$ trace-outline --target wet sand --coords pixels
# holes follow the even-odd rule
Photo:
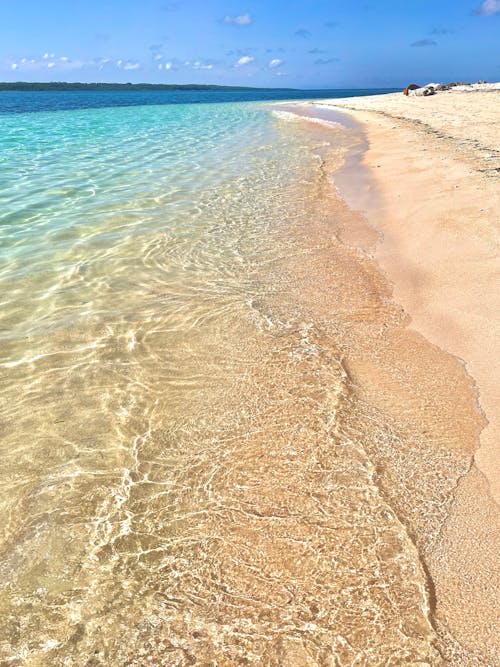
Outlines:
[[[476,464],[487,478],[493,498],[500,501],[500,394],[498,381],[500,352],[499,225],[500,192],[499,187],[500,151],[498,110],[500,91],[484,92],[445,92],[429,98],[408,98],[399,94],[331,101],[326,104],[346,109],[365,125],[369,143],[364,162],[372,171],[379,197],[370,199],[370,219],[383,235],[383,242],[377,245],[376,258],[394,285],[394,297],[412,317],[412,326],[438,345],[463,360],[468,371],[477,384],[481,407],[489,421],[481,436],[481,447],[475,457]]]
[[[393,297],[411,318],[410,328],[460,361],[475,386],[477,405],[486,420],[469,471],[458,479],[449,513],[426,560],[435,595],[435,616],[438,627],[447,628],[460,645],[469,647],[479,664],[493,664],[500,648],[498,626],[498,561],[500,530],[498,503],[500,498],[499,449],[500,420],[499,365],[500,354],[499,221],[500,197],[499,179],[500,157],[498,110],[500,92],[447,92],[428,98],[408,98],[398,94],[321,102],[321,106],[344,109],[364,126],[369,146],[362,162],[373,176],[373,186],[357,203],[366,211],[370,226],[381,236],[372,247],[372,253],[393,287]],[[363,243],[362,233],[351,227],[343,238],[358,245]],[[449,417],[458,422],[462,408],[457,404]],[[450,399],[459,395],[457,385],[450,383],[448,389]],[[464,658],[453,657],[450,664],[463,664]],[[354,204],[353,192],[347,192]]]

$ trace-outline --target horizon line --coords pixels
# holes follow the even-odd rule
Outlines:
[[[315,87],[307,88],[256,86],[213,84],[187,83],[154,83],[145,81],[136,83],[109,81],[104,82],[94,81],[89,82],[79,81],[74,82],[61,80],[43,81],[0,81],[0,86],[4,91],[6,87],[25,86],[82,86],[86,87],[93,86],[115,86],[123,88],[135,88],[145,86],[149,88],[167,89],[176,88],[208,88],[215,89],[266,90],[289,91],[326,90],[397,90],[402,86],[398,86],[336,87]]]

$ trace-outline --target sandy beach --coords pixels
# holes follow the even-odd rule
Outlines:
[[[445,91],[430,97],[407,97],[397,94],[324,101],[318,103],[346,111],[364,126],[369,147],[362,160],[373,178],[371,191],[357,203],[380,236],[371,251],[393,287],[393,297],[411,318],[410,326],[439,348],[459,359],[476,387],[477,406],[486,418],[469,471],[459,479],[450,511],[427,563],[436,594],[435,623],[447,628],[462,645],[468,645],[476,657],[483,651],[492,657],[499,649],[495,607],[498,576],[500,475],[499,471],[500,395],[498,385],[498,362],[500,358],[499,221],[500,196],[499,91]],[[450,384],[450,397],[457,390]]]
[[[364,162],[371,170],[381,197],[370,199],[369,219],[383,233],[383,241],[377,247],[375,256],[394,285],[394,296],[411,316],[413,326],[442,348],[462,359],[478,387],[480,405],[489,423],[481,435],[481,445],[474,460],[487,479],[492,496],[498,501],[500,496],[499,452],[500,414],[499,410],[498,363],[500,356],[500,293],[497,283],[500,269],[498,212],[500,201],[498,182],[500,170],[500,152],[498,106],[500,102],[500,91],[449,92],[427,98],[410,98],[397,94],[320,102],[347,110],[366,127],[369,145]]]
[[[114,0],[72,3],[0,2],[4,38],[0,43],[0,333],[0,667],[500,667],[500,71],[497,52],[500,0],[425,2],[194,2],[124,3]]]
[[[244,665],[495,667],[498,663],[497,593],[498,513],[494,498],[494,373],[498,308],[495,298],[497,176],[492,125],[499,93],[457,93],[407,99],[401,95],[336,101],[311,106],[309,93],[292,102],[193,104],[140,105],[106,106],[40,114],[23,112],[24,94],[13,97],[20,111],[2,117],[0,164],[9,176],[4,232],[8,250],[0,277],[5,297],[2,312],[2,437],[0,554],[0,664],[15,667]],[[51,106],[76,104],[71,91],[52,98]]]

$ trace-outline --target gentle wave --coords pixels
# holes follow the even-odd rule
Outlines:
[[[330,128],[343,128],[342,124],[336,121],[319,118],[312,116],[304,115],[288,111],[278,109],[274,109],[272,113],[281,120],[288,122],[300,122],[306,121],[310,123],[314,123],[320,125]]]

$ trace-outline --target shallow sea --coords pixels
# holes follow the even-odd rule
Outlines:
[[[351,224],[362,224],[336,193],[334,175],[349,153],[363,145],[361,132],[332,115],[330,124],[306,123],[270,106],[271,95],[237,101],[209,94],[159,101],[158,94],[0,93],[0,399],[0,514],[0,665],[358,665],[441,664],[431,617],[432,597],[421,556],[438,530],[446,504],[443,498],[469,464],[470,451],[460,450],[464,430],[442,434],[447,450],[429,445],[424,429],[431,400],[445,413],[445,379],[436,378],[435,368],[450,363],[404,331],[405,318],[370,259],[341,236]],[[398,421],[394,396],[403,391],[412,414]],[[425,359],[433,380],[410,366],[413,358]],[[431,427],[439,429],[443,415],[431,412]],[[380,385],[362,383],[368,368]]]

